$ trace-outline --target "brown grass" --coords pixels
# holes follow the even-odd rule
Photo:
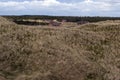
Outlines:
[[[58,28],[50,27],[34,27],[20,26],[13,23],[11,24],[7,24],[6,25],[7,20],[6,20],[2,18],[0,20],[4,22],[0,22],[0,34],[0,79],[7,80],[120,80],[120,47],[119,49],[120,43],[120,26],[119,21],[115,22],[115,20],[112,24],[108,22],[110,21],[96,23],[86,24],[81,26],[75,27],[68,27],[70,28],[62,27],[56,27]],[[8,23],[12,23],[11,22],[7,21]]]

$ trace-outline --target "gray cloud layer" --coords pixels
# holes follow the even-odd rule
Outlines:
[[[83,15],[89,15],[94,16],[92,15],[97,16],[97,15],[104,16],[120,16],[119,13],[120,13],[119,10],[120,12],[119,6],[120,8],[120,3],[112,3],[111,0],[96,0],[98,1],[90,0],[85,0],[80,2],[68,3],[62,2],[55,0],[33,0],[29,1],[20,1],[22,2],[14,1],[10,1],[4,2],[0,1],[0,12],[3,14],[7,14],[11,13],[12,14],[11,12],[13,12],[17,14],[19,14],[17,11],[23,11],[19,13],[21,14],[26,14],[26,12],[29,12],[31,14],[38,14],[42,13],[43,14],[47,14],[47,13],[51,15],[53,14],[54,15],[80,15],[78,16]]]

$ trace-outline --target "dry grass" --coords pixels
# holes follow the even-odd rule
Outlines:
[[[113,22],[112,24],[108,22],[104,22],[88,24],[76,27],[65,28],[63,27],[58,28],[50,27],[33,27],[21,26],[14,24],[5,24],[1,22],[0,31],[0,79],[5,80],[120,80],[120,47],[119,49],[120,43],[120,24],[117,22]],[[7,23],[7,20],[2,20],[3,18],[0,19],[0,20]]]

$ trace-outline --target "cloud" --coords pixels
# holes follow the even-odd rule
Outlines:
[[[6,11],[5,7],[6,8],[8,9],[6,10],[11,9],[15,10],[13,9],[17,10],[18,8],[18,10],[23,9],[35,9],[48,8],[49,7],[50,8],[54,8],[59,7],[64,9],[67,8],[65,9],[72,8],[81,9],[79,10],[83,9],[84,11],[84,8],[88,7],[95,8],[94,4],[95,5],[96,5],[100,6],[98,8],[101,8],[100,5],[103,4],[103,6],[106,6],[103,8],[106,8],[108,4],[100,3],[98,2],[88,1],[86,0],[82,2],[76,3],[71,4],[73,3],[62,3],[58,1],[54,0],[33,0],[31,1],[26,1],[20,2],[12,1],[4,2],[0,2],[0,8],[4,8]],[[81,7],[82,5],[82,8]]]
[[[96,13],[97,14],[99,13],[100,15],[103,11],[104,12],[116,11],[118,14],[117,9],[119,12],[120,3],[113,3],[116,5],[112,5],[114,4],[110,2],[113,0],[103,0],[105,1],[101,0],[94,1],[92,0],[86,0],[78,2],[71,3],[69,2],[70,3],[65,2],[61,2],[57,0],[33,0],[29,1],[20,1],[22,2],[14,1],[8,1],[4,2],[0,1],[0,10],[1,14],[3,10],[3,12],[11,11],[9,12],[14,11],[14,12],[17,11],[15,12],[19,11],[23,11],[23,13],[27,11],[29,11],[29,12],[34,14],[33,12],[37,13],[37,11],[39,15],[39,12],[45,13],[47,12],[51,14],[62,14],[63,12],[63,16],[65,14],[71,15],[69,14],[70,12],[72,16],[73,13],[73,15],[77,15],[85,13],[88,13],[85,15],[91,15]]]

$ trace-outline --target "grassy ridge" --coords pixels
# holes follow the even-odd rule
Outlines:
[[[119,21],[115,21],[111,22],[110,21],[94,23],[84,25],[76,27],[67,28],[63,27],[59,28],[41,27],[34,27],[20,26],[15,24],[8,21],[10,24],[6,24],[1,22],[0,29],[0,79],[4,78],[4,80],[119,80],[120,78],[120,47],[119,49],[120,43],[120,26]],[[4,22],[8,22],[4,18]],[[3,21],[3,18],[0,19]]]

